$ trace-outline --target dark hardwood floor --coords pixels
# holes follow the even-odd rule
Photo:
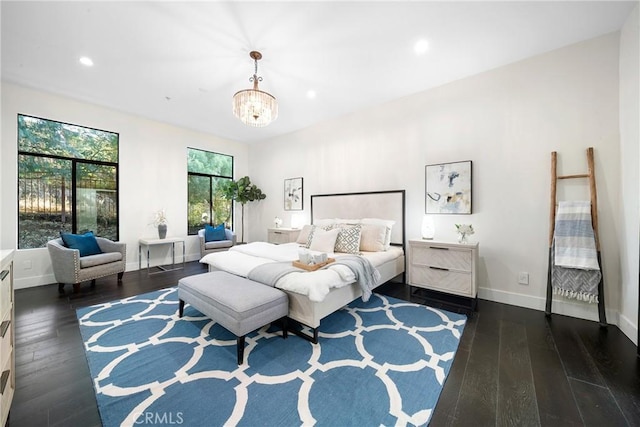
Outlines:
[[[602,330],[597,323],[555,315],[548,321],[542,312],[480,300],[477,312],[471,313],[456,356],[431,422],[432,426],[457,425],[490,426],[640,426],[640,365],[634,344],[614,325]],[[84,283],[79,294],[59,296],[56,285],[17,290],[15,296],[16,328],[16,391],[9,419],[9,426],[101,426],[100,420],[75,313],[76,308],[122,298],[174,285],[184,276],[205,272],[204,266],[192,261],[182,270],[147,276],[146,271],[125,273],[122,286],[118,286],[115,277],[99,279],[94,289]],[[451,310],[469,312],[457,306],[425,299],[401,284],[387,284],[378,288],[378,292],[421,303],[427,302]]]

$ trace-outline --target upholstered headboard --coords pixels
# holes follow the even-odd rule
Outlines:
[[[391,236],[391,244],[404,247],[405,235],[405,190],[331,194],[311,195],[311,224],[320,219],[329,219],[336,218],[351,219],[376,218],[395,221]]]

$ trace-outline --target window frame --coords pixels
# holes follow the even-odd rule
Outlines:
[[[235,157],[232,155],[207,150],[199,148],[187,147],[187,227],[187,235],[197,235],[197,229],[194,233],[190,230],[189,221],[189,197],[190,193],[189,188],[189,178],[193,176],[210,179],[208,188],[209,196],[209,219],[208,224],[213,225],[214,216],[213,213],[213,194],[212,190],[213,179],[226,179],[232,181],[234,180],[235,166]],[[189,171],[189,151],[192,150],[231,158],[231,175],[227,176],[219,174],[209,174],[201,172],[193,172]],[[232,200],[230,209],[231,215],[231,229],[235,230],[235,201]]]
[[[85,164],[110,167],[115,168],[115,208],[116,220],[115,239],[117,242],[120,238],[120,216],[119,212],[120,202],[119,180],[120,176],[119,163],[120,134],[117,132],[56,120],[20,113],[16,115],[16,122],[18,131],[16,140],[17,148],[17,178],[16,176],[17,198],[17,248],[22,250],[43,248],[43,246],[24,248],[20,247],[21,240],[20,237],[21,226],[20,215],[20,185],[21,179],[20,174],[21,168],[21,164],[20,160],[22,156],[30,156],[34,158],[58,160],[71,162],[70,170],[71,174],[71,233],[78,233],[77,198],[77,191],[78,187],[77,176],[78,164]],[[20,149],[20,117],[26,117],[44,121],[50,122],[112,134],[116,136],[117,143],[116,150],[116,162],[72,157],[43,153],[35,151],[25,151]],[[60,236],[50,236],[50,241]]]

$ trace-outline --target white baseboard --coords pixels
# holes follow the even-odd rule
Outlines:
[[[14,289],[22,289],[40,286],[57,283],[53,274],[47,274],[47,275],[18,278],[14,277]]]
[[[544,313],[546,306],[546,298],[543,298],[520,294],[486,288],[479,288],[478,297],[482,299],[538,310]],[[554,299],[552,303],[552,314],[558,314],[598,322],[599,320],[597,304],[589,304],[558,299]],[[615,325],[625,332],[625,335],[630,336],[620,326],[620,317],[618,312],[614,310],[606,309],[607,323]]]
[[[618,326],[623,333],[636,345],[638,345],[637,339],[638,337],[638,330],[637,326],[632,323],[626,316],[619,315],[619,322]]]
[[[14,276],[14,289],[22,289],[46,285],[55,284],[57,283],[54,275],[52,273],[38,276],[23,277],[19,278]],[[127,262],[125,271],[136,271],[140,268],[137,261],[135,262]],[[186,256],[186,262],[197,261],[201,258],[199,253]],[[142,269],[146,269],[146,264],[143,264]],[[181,260],[180,262],[176,264],[181,264]]]

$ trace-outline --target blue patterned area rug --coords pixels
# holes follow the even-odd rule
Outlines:
[[[359,300],[322,320],[319,344],[315,345],[291,333],[286,341],[278,328],[265,327],[247,336],[244,365],[237,366],[235,336],[187,305],[182,319],[178,318],[177,288],[173,287],[100,305],[78,309],[77,314],[104,427],[125,425],[254,426],[336,426],[425,425],[429,421],[452,363],[466,320],[465,316],[374,294],[366,304]]]

